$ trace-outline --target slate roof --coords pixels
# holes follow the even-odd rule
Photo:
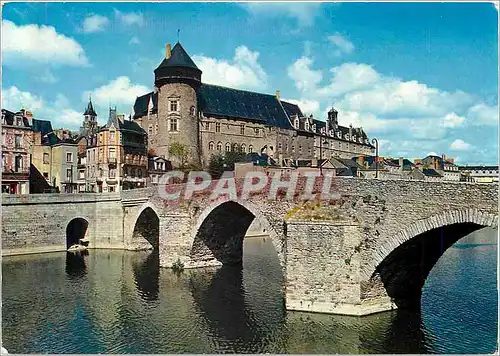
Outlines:
[[[93,107],[91,100],[90,99],[87,107],[84,113],[84,115],[97,116],[97,115]]]
[[[147,114],[150,98],[152,98],[153,104],[153,108],[152,113],[157,113],[158,107],[157,108],[158,98],[158,93],[151,92],[136,98],[136,100],[134,104],[134,118],[141,117]]]
[[[407,159],[403,159],[403,170],[409,170],[415,166],[415,164],[411,162],[411,161]],[[399,166],[399,159],[390,159],[392,160],[387,160],[394,164],[398,166]]]
[[[179,42],[177,42],[171,51],[171,55],[168,59],[166,58],[161,62],[158,68],[167,67],[187,67],[200,70],[199,69],[187,53]]]
[[[6,123],[8,125],[14,125],[14,119],[16,115],[21,115],[21,112],[15,113],[5,109],[2,109],[2,113],[4,114]],[[30,127],[28,118],[23,116],[23,126],[26,127]]]
[[[499,166],[459,166],[458,169],[463,171],[476,170],[498,170],[499,168]]]
[[[427,168],[424,168],[422,171],[425,176],[436,177],[441,177],[441,176],[436,170]]]
[[[277,100],[275,95],[265,94],[235,89],[209,84],[202,84],[199,89],[198,96],[200,108],[206,115],[217,117],[237,118],[253,120],[266,125],[290,129],[292,128],[291,124],[288,117],[295,115],[303,116],[298,106],[287,102]]]
[[[43,136],[53,131],[51,123],[49,120],[32,119],[32,130],[36,132],[40,132]]]

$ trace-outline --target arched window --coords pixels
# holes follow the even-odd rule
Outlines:
[[[236,143],[235,142],[232,146],[232,150],[233,152],[237,152],[238,150],[238,144]]]
[[[214,142],[210,141],[209,144],[209,150],[214,150]]]
[[[241,144],[240,148],[241,152],[246,153],[246,145],[245,144]]]
[[[190,108],[190,114],[191,116],[195,116],[195,108],[196,107],[192,106]]]
[[[217,144],[217,151],[221,151],[222,149],[222,142],[219,141]]]
[[[249,153],[252,153],[253,151],[253,145],[249,145],[248,150]]]
[[[231,148],[230,144],[228,143],[226,143],[225,147],[225,151],[228,152],[230,152]]]

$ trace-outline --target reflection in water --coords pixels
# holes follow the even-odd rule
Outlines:
[[[83,251],[79,253],[66,252],[66,272],[69,278],[79,278],[85,275],[86,271],[85,256],[88,255],[88,251]]]
[[[146,254],[148,254],[146,258],[142,260],[134,261],[133,264],[134,275],[135,281],[140,297],[146,301],[153,301],[158,299],[159,293],[159,279],[160,273],[159,268],[159,254],[157,250],[152,250],[154,251]],[[139,252],[138,255],[143,255],[143,252]]]
[[[463,353],[490,352],[495,348],[497,327],[496,266],[496,246],[481,240],[478,247],[473,240],[462,242],[476,246],[469,248],[450,248],[430,274],[423,291],[422,314],[397,311],[377,314],[361,318],[308,313],[286,312],[283,302],[283,276],[270,239],[253,238],[245,240],[243,268],[233,266],[211,269],[186,270],[179,276],[158,266],[158,255],[123,251],[90,250],[88,257],[59,253],[8,257],[3,259],[3,286],[2,291],[3,313],[2,334],[4,346],[12,353],[308,353]],[[497,234],[493,229],[482,234]]]

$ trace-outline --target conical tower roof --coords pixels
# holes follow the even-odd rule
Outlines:
[[[91,99],[89,99],[89,102],[87,107],[84,113],[84,115],[94,116],[98,116],[97,115],[93,107]]]
[[[171,52],[171,56],[169,58],[165,58],[158,67],[157,69],[164,67],[186,67],[195,69],[199,70],[199,69],[185,50],[178,41],[173,48]]]
[[[202,72],[196,65],[179,42],[177,42],[171,51],[170,56],[164,59],[154,71],[155,77],[155,85],[159,87],[164,84],[169,83],[187,83],[194,86],[201,84],[201,76]]]

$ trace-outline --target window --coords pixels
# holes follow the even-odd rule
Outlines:
[[[216,123],[216,132],[220,132],[220,123]]]
[[[73,153],[69,152],[67,152],[66,155],[66,159],[67,163],[72,163],[73,161]]]
[[[113,143],[115,142],[115,131],[110,131],[110,142]]]
[[[249,145],[248,150],[249,153],[252,153],[253,151],[253,145]]]
[[[138,178],[142,178],[142,170],[140,169],[138,169],[137,174],[138,174]]]
[[[115,187],[113,186],[109,186],[109,192],[114,192],[115,191]]]
[[[241,144],[240,148],[241,152],[246,153],[246,145],[245,144]]]
[[[225,151],[228,152],[231,150],[230,144],[228,143],[226,143],[225,147]]]
[[[237,152],[238,150],[238,144],[236,143],[235,142],[232,146],[232,150],[233,152]]]
[[[243,135],[244,135],[245,131],[245,126],[246,125],[242,124],[240,126],[240,134]]]
[[[155,124],[155,134],[158,134],[158,124]]]
[[[171,118],[170,120],[170,124],[169,131],[172,132],[177,132],[178,130],[178,119],[174,118]]]
[[[195,108],[196,107],[192,106],[190,108],[190,114],[191,116],[195,116]]]
[[[43,163],[45,164],[49,164],[50,162],[50,158],[48,153],[44,153],[43,156]]]
[[[153,126],[154,125],[150,124],[148,126],[148,135],[152,135],[153,131]]]
[[[102,143],[103,138],[103,134],[101,133],[100,132],[99,139],[99,143]]]
[[[303,146],[299,145],[299,153],[302,153],[302,147]]]
[[[72,175],[72,168],[67,168],[66,171],[66,179],[70,181],[71,181]]]
[[[222,142],[219,141],[217,144],[217,151],[221,151],[222,149]]]
[[[173,112],[177,112],[178,110],[178,102],[177,100],[174,100],[170,101],[170,111]]]
[[[297,117],[294,121],[294,125],[296,129],[299,129],[299,120]]]
[[[206,130],[210,130],[210,122],[206,122],[205,126]]]
[[[23,167],[23,161],[22,156],[16,156],[15,159],[15,165],[14,170],[15,172],[19,172]]]
[[[15,148],[21,148],[21,140],[22,136],[19,134],[15,134]]]
[[[84,179],[85,177],[85,172],[84,170],[80,170],[79,173],[79,179]]]
[[[293,144],[291,147],[292,152],[296,151],[295,150],[295,148]]]
[[[259,135],[260,131],[259,128],[255,128],[254,131],[255,131],[255,135]]]
[[[214,150],[214,142],[210,141],[212,142],[209,142],[209,150]]]
[[[307,120],[305,123],[305,130],[308,131],[309,131],[309,123]]]
[[[116,151],[115,147],[110,147],[109,150],[109,157],[112,158],[116,158]]]
[[[278,151],[281,151],[282,149],[282,144],[280,141],[278,144]]]
[[[2,170],[4,170],[6,165],[6,158],[5,154],[2,154]]]

